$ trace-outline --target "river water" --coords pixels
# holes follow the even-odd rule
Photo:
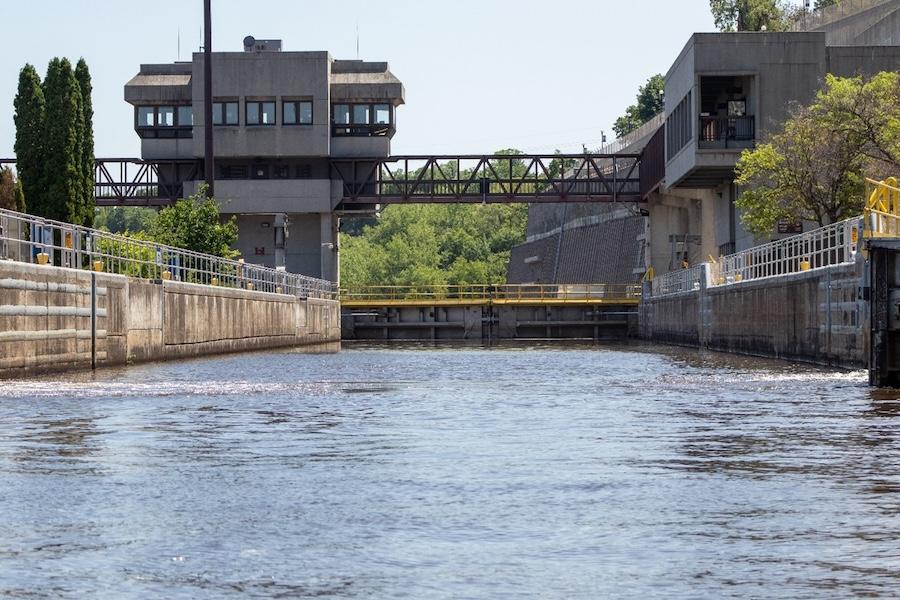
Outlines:
[[[215,598],[240,597],[395,598],[808,598],[900,595],[900,406],[894,394],[871,392],[863,374],[638,345],[524,348],[351,347],[336,355],[311,355],[286,351],[141,366],[20,382],[0,382],[0,598]]]

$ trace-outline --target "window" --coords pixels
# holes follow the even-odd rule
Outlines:
[[[332,108],[332,136],[359,136],[363,137],[378,136],[393,136],[392,113],[392,105],[385,103],[358,103],[356,104],[335,104]]]
[[[248,126],[261,125],[275,125],[275,101],[246,101],[246,123]]]
[[[155,127],[155,111],[154,107],[148,106],[139,106],[138,108],[137,127]]]
[[[370,109],[369,105],[353,105],[353,124],[365,125],[370,123],[369,119],[370,117]]]
[[[305,125],[312,124],[313,120],[312,109],[312,101],[284,101],[283,106],[283,124],[288,125],[300,124]]]
[[[177,123],[179,127],[185,127],[192,126],[193,122],[192,107],[190,106],[179,106],[177,110]]]
[[[346,104],[336,104],[333,108],[333,120],[336,125],[345,125],[350,123],[350,107]]]
[[[390,124],[390,106],[386,104],[378,104],[374,106],[375,124]]]
[[[175,111],[173,106],[160,106],[157,110],[157,126],[162,127],[174,127],[175,123],[174,121],[175,115]]]
[[[238,101],[231,101],[227,102],[213,102],[213,125],[238,125]]]

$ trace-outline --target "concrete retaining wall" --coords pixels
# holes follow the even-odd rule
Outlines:
[[[156,282],[100,273],[96,275],[97,299],[96,356],[98,365],[120,365],[126,363],[291,346],[308,346],[317,350],[337,350],[340,342],[340,310],[337,301],[296,298],[289,296],[176,282]],[[61,268],[0,261],[0,376],[7,377],[47,371],[59,371],[91,367],[91,276],[89,272]]]
[[[640,308],[640,334],[643,339],[720,351],[802,361],[828,365],[856,368],[866,366],[868,343],[868,303],[858,298],[865,265],[861,262],[853,265],[843,265],[806,272],[732,284],[658,297],[645,295]]]

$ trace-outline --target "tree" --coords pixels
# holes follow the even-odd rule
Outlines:
[[[861,213],[864,194],[864,176],[867,171],[879,175],[896,171],[900,164],[900,73],[880,73],[872,79],[827,77],[825,85],[810,106],[794,108],[792,117],[765,143],[752,150],[745,150],[737,165],[737,185],[749,187],[742,194],[736,205],[743,211],[744,225],[755,234],[769,234],[779,220],[809,220],[824,225]]]
[[[79,224],[83,224],[84,173],[82,155],[84,125],[81,92],[70,63],[67,59],[54,58],[50,63],[43,86],[46,105],[44,136],[43,180],[46,188],[46,201],[40,215],[49,218]]]
[[[4,166],[0,165],[0,209],[13,210],[17,210],[17,204],[16,191],[17,183],[12,170]]]
[[[82,126],[81,147],[82,179],[81,223],[89,227],[93,225],[95,212],[94,183],[95,160],[94,153],[92,94],[92,86],[91,77],[88,66],[82,57],[77,63],[74,74],[80,89],[82,104]]]
[[[16,130],[14,148],[17,161],[16,167],[24,196],[33,212],[37,214],[45,214],[48,209],[44,177],[44,137],[46,108],[44,94],[39,76],[32,65],[26,64],[20,71],[17,94],[14,101],[14,121]]]
[[[848,139],[859,145],[868,162],[867,167],[875,174],[895,173],[900,169],[900,71],[880,72],[869,80],[861,77],[844,78],[827,75],[824,91],[817,96],[816,106],[823,125],[836,135]]]
[[[229,220],[222,222],[218,203],[212,198],[207,196],[207,188],[202,184],[197,193],[161,210],[150,229],[150,237],[158,243],[216,256],[231,258],[238,256],[238,252],[230,248],[237,241],[238,230],[236,217],[232,216]]]
[[[663,75],[657,74],[649,78],[645,84],[639,87],[636,104],[629,106],[626,110],[625,114],[617,119],[613,126],[613,130],[619,138],[623,137],[647,122],[664,109],[663,97],[665,86],[665,79]]]
[[[816,11],[826,7],[838,4],[842,0],[816,0],[814,7]]]
[[[105,207],[97,210],[94,227],[106,230],[112,233],[126,233],[149,232],[152,228],[158,213],[153,208],[133,207]]]
[[[726,32],[741,31],[785,31],[791,23],[792,12],[788,4],[783,0],[710,0],[710,6],[716,26],[722,31]]]

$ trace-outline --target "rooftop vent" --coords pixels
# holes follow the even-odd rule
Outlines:
[[[244,51],[247,52],[280,52],[282,49],[282,40],[278,39],[265,40],[261,39],[256,39],[252,36],[248,36],[243,39]]]

